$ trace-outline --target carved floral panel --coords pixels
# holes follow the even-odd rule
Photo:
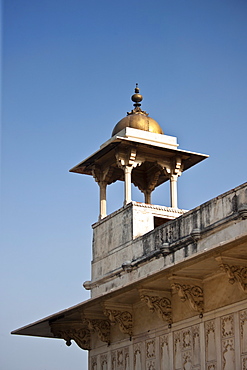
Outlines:
[[[97,356],[93,356],[91,359],[91,369],[93,370],[97,370]]]
[[[155,367],[155,360],[149,360],[148,362],[147,360],[146,366],[146,370],[156,370]]]
[[[182,359],[181,354],[182,350],[181,339],[181,332],[174,332],[174,362],[175,370],[180,369],[182,366]]]
[[[185,351],[183,354],[183,360],[182,358],[183,363],[183,367],[181,367],[185,370],[191,370],[192,368],[192,364],[191,351]]]
[[[101,355],[100,358],[100,364],[101,364],[100,366],[100,370],[108,370],[108,366],[107,355],[105,354],[103,355]]]
[[[121,350],[117,350],[117,370],[123,370],[124,362],[124,358],[123,349],[119,349]]]
[[[187,350],[192,348],[192,335],[191,330],[192,329],[188,328],[182,331],[182,351]]]
[[[207,362],[211,361],[216,360],[216,350],[215,331],[215,322],[214,320],[210,320],[210,321],[205,322],[205,336],[206,354],[206,360]]]
[[[155,356],[155,339],[150,340],[146,341],[146,357],[147,359],[154,358]]]
[[[242,357],[242,370],[247,370],[247,356],[243,356],[245,357]]]
[[[241,352],[242,354],[247,353],[247,310],[245,310],[240,312],[240,333],[241,339],[240,337],[241,343]]]
[[[234,339],[232,338],[224,340],[223,339],[222,346],[222,369],[225,370],[234,370],[235,368],[235,356]]]
[[[139,344],[134,345],[134,370],[143,370],[142,365],[142,348],[141,343],[137,343]]]
[[[193,357],[193,366],[200,365],[200,338],[199,325],[192,327],[192,339]]]
[[[129,352],[128,348],[124,350],[124,370],[130,370],[130,363]]]
[[[168,339],[168,335],[165,335],[160,337],[160,370],[169,370],[170,368],[170,357]]]
[[[233,315],[229,315],[221,318],[221,332],[222,338],[226,338],[230,337],[234,335],[234,322]]]
[[[206,369],[209,370],[216,370],[217,369],[216,364],[217,363],[211,363],[207,364],[207,365]]]
[[[111,370],[115,370],[117,369],[116,366],[116,351],[112,351],[111,354]]]

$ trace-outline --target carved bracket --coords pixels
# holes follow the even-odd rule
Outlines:
[[[89,330],[97,333],[99,338],[102,342],[106,342],[106,343],[110,344],[110,323],[108,320],[90,319],[85,319],[86,324],[87,322],[88,328]]]
[[[134,167],[141,165],[142,161],[141,160],[137,160],[137,151],[135,147],[129,147],[131,148],[126,148],[126,151],[122,150],[117,150],[115,154],[118,167],[124,169],[127,167],[133,168]]]
[[[148,291],[144,289],[140,289],[140,297],[142,301],[146,303],[151,312],[156,312],[156,313],[160,319],[169,323],[170,325],[172,322],[172,315],[171,302],[169,298],[165,297],[163,292],[159,294],[157,293],[159,292],[152,291]]]
[[[112,167],[105,168],[104,171],[100,166],[94,165],[92,169],[92,174],[96,182],[100,185],[106,185],[111,183],[112,181],[111,179],[114,168]]]
[[[171,288],[177,293],[181,300],[183,302],[187,301],[192,309],[195,311],[199,312],[200,314],[203,313],[204,309],[203,290],[200,286],[194,285],[190,285],[175,283],[171,283]]]
[[[157,163],[153,163],[151,168],[150,168],[145,172],[145,176],[137,176],[133,177],[132,182],[133,180],[134,185],[138,187],[140,191],[144,193],[146,197],[147,198],[148,198],[157,185],[160,175],[163,171],[163,167],[156,162]]]
[[[173,160],[172,160],[170,165],[168,166],[167,164],[164,168],[164,172],[165,172],[167,176],[171,177],[175,177],[176,178],[180,176],[181,176],[183,169],[183,165],[181,157],[177,157]]]
[[[124,333],[125,334],[129,334],[127,335],[132,336],[133,323],[132,314],[128,311],[118,311],[120,310],[106,308],[104,311],[104,313],[114,325],[115,324],[117,323],[119,326],[120,331]]]
[[[238,287],[244,292],[247,293],[247,260],[242,258],[229,257],[227,256],[222,255],[215,258],[215,260],[219,263],[219,267],[221,271],[225,272],[228,278],[229,283],[232,284],[237,283]]]
[[[73,328],[68,328],[68,329],[61,327],[57,327],[52,325],[52,331],[53,333],[56,337],[64,339],[66,341],[66,345],[70,346],[71,344],[71,340],[74,340],[79,347],[84,350],[90,350],[91,348],[90,344],[91,340],[90,330],[85,328],[81,328],[77,329]]]
[[[230,265],[222,263],[219,267],[223,271],[227,274],[229,283],[232,284],[237,283],[239,287],[243,292],[247,293],[247,267],[245,266],[234,265]]]

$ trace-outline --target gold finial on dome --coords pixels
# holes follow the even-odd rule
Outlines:
[[[138,86],[138,83],[136,83],[135,93],[136,94],[132,95],[131,99],[134,103],[134,107],[140,107],[141,105],[140,103],[143,99],[142,95],[140,94],[139,93],[140,90]]]
[[[141,106],[140,102],[143,100],[143,96],[139,93],[140,91],[139,86],[138,88],[138,83],[136,83],[135,92],[136,93],[132,95],[131,99],[134,103],[134,108],[131,112],[127,112],[127,115],[138,114],[142,114],[148,116],[148,113],[147,113],[140,108]]]
[[[140,91],[139,86],[138,88],[138,83],[136,83],[135,92],[130,99],[134,102],[134,108],[129,112],[127,112],[127,116],[125,117],[117,123],[113,130],[112,137],[122,130],[127,127],[133,128],[160,134],[164,134],[163,130],[155,120],[151,118],[147,112],[142,110],[140,102],[143,100],[143,96],[139,93]]]

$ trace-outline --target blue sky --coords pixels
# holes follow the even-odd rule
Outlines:
[[[166,134],[178,137],[179,148],[209,154],[210,158],[183,174],[179,181],[179,207],[190,209],[246,181],[247,93],[247,2],[243,0],[160,0],[136,2],[130,1],[38,0],[4,0],[2,4],[2,61],[1,167],[2,251],[1,282],[1,329],[0,334],[2,355],[0,361],[1,368],[7,370],[49,370],[86,369],[86,354],[74,344],[68,348],[63,341],[26,337],[10,336],[10,331],[82,301],[88,297],[88,292],[82,288],[82,283],[90,278],[91,244],[91,226],[98,218],[98,186],[90,177],[68,173],[69,169],[98,149],[101,144],[110,138],[113,127],[133,107],[130,98],[137,81],[144,97],[142,106],[161,126]],[[123,184],[113,184],[108,188],[109,212],[121,207],[123,199]],[[153,203],[169,205],[168,187],[164,184],[154,192]],[[134,200],[142,200],[142,196],[134,190]]]

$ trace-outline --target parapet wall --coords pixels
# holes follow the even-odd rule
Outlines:
[[[109,239],[104,241],[102,237],[97,236],[102,243],[102,248],[105,248],[105,258],[98,258],[94,250],[94,259],[92,269],[92,281],[87,284],[87,288],[92,290],[93,296],[107,292],[110,289],[115,289],[134,281],[143,278],[148,274],[152,274],[198,254],[231,242],[246,234],[246,225],[240,222],[242,218],[247,218],[247,183],[244,184],[213,199],[173,220],[150,231],[139,237],[133,238],[133,225],[130,227],[129,220],[135,218],[136,214],[130,212],[131,207],[125,211],[125,217],[121,220],[121,213],[115,216],[116,224],[113,228],[115,235],[115,240],[121,237],[124,242],[114,249],[115,242],[111,239],[112,243],[109,242],[110,236],[106,230],[105,237]],[[118,234],[118,226],[121,230],[121,224],[126,225],[123,229],[127,232],[124,237]],[[98,243],[95,238],[93,243]]]

